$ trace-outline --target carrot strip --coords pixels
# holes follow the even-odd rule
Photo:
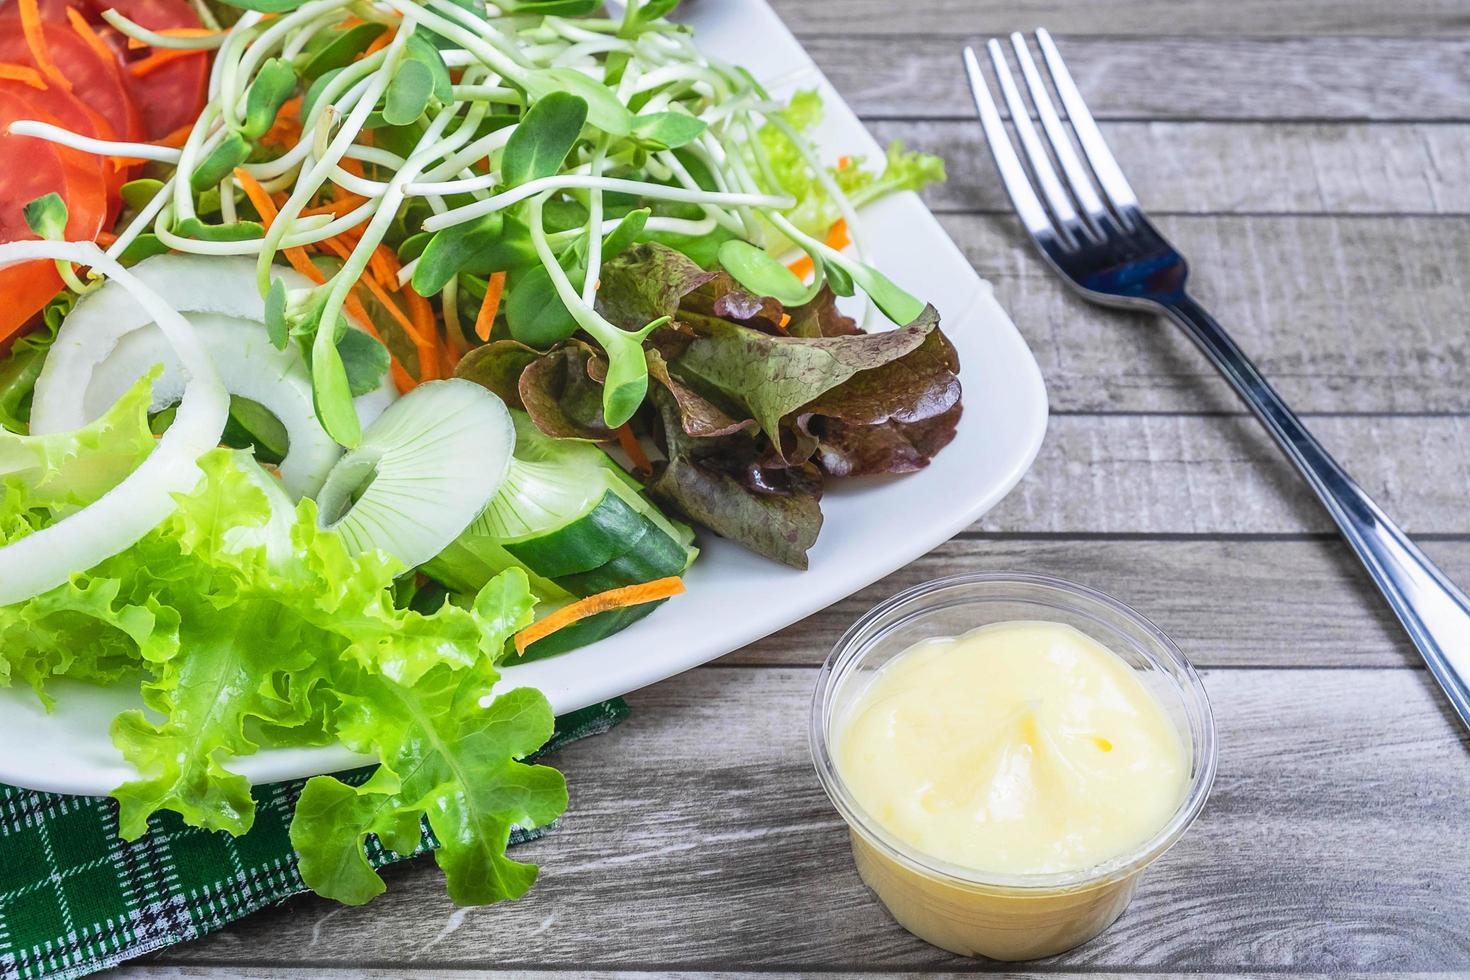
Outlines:
[[[848,169],[852,164],[852,157],[847,155],[841,155],[837,161],[837,168],[839,171]]]
[[[554,612],[514,635],[514,642],[518,655],[523,655],[530,645],[582,619],[607,611],[666,599],[686,591],[680,577],[668,577],[649,582],[613,589],[578,600]]]
[[[397,274],[400,267],[392,251],[380,243],[374,250],[370,258],[370,268],[381,286],[391,292],[398,292],[401,288],[398,282]]]
[[[44,25],[40,14],[38,0],[18,0],[18,11],[25,42],[37,67],[44,76],[67,92],[72,92],[71,82],[59,69],[52,59],[46,42]]]
[[[847,247],[850,243],[845,219],[838,219],[831,227],[826,238],[826,244],[830,247],[839,251]],[[814,271],[814,264],[810,256],[804,255],[787,267],[798,277],[803,279]]]
[[[652,466],[641,444],[626,422],[614,430],[619,444],[638,472],[644,474],[652,474]]]
[[[111,48],[88,22],[84,19],[79,10],[72,6],[67,6],[66,11],[68,22],[73,31],[82,38],[92,51],[110,65],[116,56]]]
[[[169,64],[182,59],[203,56],[206,52],[196,49],[183,50],[177,49],[158,49],[148,56],[140,60],[130,63],[129,72],[136,78],[141,78]]]
[[[432,361],[435,352],[432,336],[426,336],[401,309],[395,301],[377,284],[365,276],[360,282],[388,312],[404,331],[414,345],[420,359],[420,374],[425,376],[425,363]],[[423,380],[430,379],[426,375]]]
[[[153,145],[179,149],[184,145],[193,129],[194,123],[188,123],[167,134],[159,139],[151,141]]]
[[[487,286],[487,290],[476,319],[474,329],[476,336],[482,341],[489,340],[494,321],[498,311],[503,292],[506,276],[505,271],[497,271],[490,276]]]
[[[45,91],[48,87],[45,80],[39,71],[31,67],[9,63],[0,63],[0,80],[15,81],[37,90]]]

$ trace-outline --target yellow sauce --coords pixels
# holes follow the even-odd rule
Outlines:
[[[885,830],[912,851],[984,875],[1021,876],[1086,870],[1136,849],[1166,825],[1185,796],[1191,766],[1179,729],[1130,664],[1072,626],[1041,622],[1012,622],[983,627],[957,638],[921,642],[885,665],[836,726],[834,756],[839,775],[859,805]],[[1056,952],[1091,938],[1120,914],[1133,890],[1133,878],[1049,894],[1035,889],[978,887],[916,872],[854,834],[854,847],[863,876],[905,926],[927,940],[958,952],[1021,960]]]

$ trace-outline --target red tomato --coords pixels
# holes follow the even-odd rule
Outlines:
[[[194,121],[205,104],[210,57],[205,53],[173,60],[143,75],[133,75],[127,66],[147,56],[148,50],[127,47],[127,39],[101,19],[102,10],[114,9],[127,18],[150,30],[164,30],[172,28],[198,28],[203,25],[188,0],[40,0],[42,18],[61,23],[67,23],[66,10],[69,5],[76,8],[114,48],[124,68],[131,93],[139,108],[143,122],[144,139],[157,140]]]
[[[69,26],[48,21],[43,28],[51,60],[71,83],[71,93],[111,123],[119,134],[130,140],[142,139],[143,129],[139,112],[118,63],[106,61]],[[0,61],[37,67],[26,41],[18,17],[0,17]]]
[[[34,108],[31,118],[55,117],[58,125],[77,133],[104,140],[114,140],[118,137],[112,126],[98,113],[73,96],[53,85],[42,91],[13,80],[0,80],[0,92],[14,97]],[[119,191],[128,178],[127,169],[116,165],[112,158],[90,154],[93,166],[107,191],[107,217],[109,221],[115,217],[121,202]]]
[[[62,121],[8,92],[0,92],[0,242],[34,239],[22,213],[26,204],[52,191],[60,195],[68,207],[67,238],[71,240],[94,240],[102,226],[107,208],[107,194],[94,157],[38,139],[8,133],[11,121],[30,118],[60,126]],[[0,341],[16,332],[63,287],[52,263],[37,260],[0,270]]]

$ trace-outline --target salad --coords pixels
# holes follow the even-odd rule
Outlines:
[[[553,712],[539,691],[497,688],[499,664],[568,652],[621,630],[682,590],[699,526],[798,569],[821,529],[820,493],[829,478],[917,471],[953,437],[961,409],[958,361],[932,309],[867,262],[859,207],[944,177],[939,160],[892,145],[883,161],[822,160],[808,137],[822,112],[813,92],[779,103],[746,71],[702,55],[666,0],[603,7],[586,0],[12,0],[0,9],[0,657],[0,684],[26,684],[48,705],[68,681],[139,685],[144,706],[111,721],[112,741],[138,774],[115,790],[122,836],[137,838],[160,809],[210,831],[248,832],[256,803],[231,761],[266,747],[343,743],[381,763],[360,785],[321,775],[306,782],[290,831],[305,882],[321,895],[360,904],[384,890],[365,847],[413,851],[426,821],[453,901],[475,905],[523,895],[537,871],[505,855],[510,829],[550,824],[568,801],[561,774],[523,761],[551,736]]]

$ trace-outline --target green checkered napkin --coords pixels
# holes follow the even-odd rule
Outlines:
[[[73,977],[103,969],[149,951],[200,937],[254,911],[307,890],[300,877],[287,831],[304,780],[256,787],[257,814],[252,830],[241,838],[185,827],[173,813],[155,815],[149,833],[131,844],[117,838],[117,809],[112,799],[44,794],[0,785],[0,978]],[[562,716],[542,753],[609,729],[628,716],[627,704],[617,699]],[[368,857],[376,867],[414,856],[388,852],[372,843]],[[425,824],[418,854],[438,845]],[[512,845],[537,837],[542,831],[514,831]],[[372,771],[368,767],[341,778],[360,783]]]

